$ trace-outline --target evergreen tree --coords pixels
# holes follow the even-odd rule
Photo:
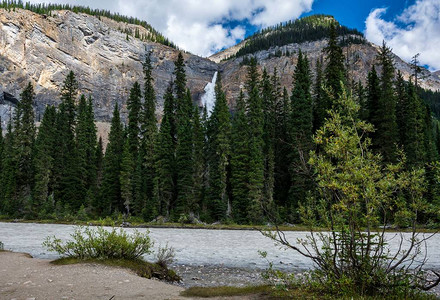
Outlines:
[[[380,92],[379,83],[379,78],[377,74],[374,64],[369,73],[367,79],[367,107],[363,109],[364,113],[363,114],[368,122],[375,125],[375,120],[377,119],[376,115],[378,112]]]
[[[18,201],[17,188],[17,171],[18,167],[17,156],[16,157],[14,142],[15,144],[15,135],[13,131],[12,120],[11,118],[7,127],[7,132],[4,139],[4,144],[2,160],[2,168],[1,189],[2,193],[1,198],[2,202],[2,211],[11,216],[19,216],[23,211],[23,209]]]
[[[174,213],[173,217],[177,220],[182,214],[187,214],[191,212],[190,202],[191,202],[193,195],[193,172],[194,168],[193,145],[193,109],[191,96],[188,90],[184,98],[182,99],[177,98],[177,91],[176,93],[177,109],[176,118],[177,120],[176,125],[177,133],[176,156],[177,189],[177,198],[173,213]]]
[[[205,128],[204,130],[200,114],[200,110],[198,106],[194,106],[193,115],[193,182],[193,194],[189,201],[188,205],[191,212],[199,214],[201,207],[203,203],[204,191],[204,183],[205,161],[204,150],[206,137],[205,134]]]
[[[330,25],[329,34],[329,41],[327,47],[323,50],[327,56],[326,61],[327,61],[327,65],[324,72],[325,75],[326,85],[330,90],[330,95],[331,99],[335,99],[341,94],[342,90],[341,82],[345,83],[345,76],[344,57],[342,49],[337,40],[337,33],[336,26],[334,22]],[[332,101],[327,99],[325,110],[326,111],[332,108]]]
[[[123,126],[120,119],[120,114],[118,105],[116,102],[111,123],[111,127],[109,135],[109,143],[108,143],[104,159],[103,176],[101,190],[101,201],[97,211],[102,215],[106,215],[115,211],[122,211],[124,207],[121,201],[121,191],[120,180],[121,164],[124,142],[124,137]]]
[[[49,197],[53,192],[53,167],[56,135],[55,121],[56,123],[56,110],[54,106],[47,106],[41,123],[38,131],[38,135],[36,139],[33,157],[34,178],[33,197],[33,210],[38,213],[38,217],[43,217],[47,214],[52,213],[54,208],[54,203]]]
[[[173,94],[173,83],[170,83],[164,96],[164,108],[162,122],[160,128],[159,136],[157,140],[156,148],[157,164],[156,168],[157,172],[158,193],[160,202],[160,208],[159,213],[163,216],[169,216],[171,205],[174,204],[176,197],[176,186],[177,186],[175,154],[176,149],[175,106],[175,100]]]
[[[34,94],[33,87],[30,82],[21,94],[21,100],[19,104],[20,118],[18,126],[16,126],[14,134],[15,134],[15,145],[17,160],[17,167],[16,184],[18,199],[17,198],[18,204],[21,209],[25,208],[28,214],[32,214],[32,199],[31,195],[32,191],[31,188],[33,184],[33,178],[32,157],[36,131],[34,123],[34,113],[33,108]]]
[[[274,73],[274,77],[270,78],[265,68],[263,71],[261,82],[261,92],[264,116],[263,133],[264,147],[263,151],[264,159],[264,182],[263,197],[265,205],[270,205],[273,201],[274,183],[275,153],[274,146],[276,122],[276,114],[277,96],[280,92],[275,90],[279,88],[278,80],[275,68]]]
[[[82,178],[82,183],[87,193],[87,200],[85,204],[89,205],[93,204],[96,184],[97,169],[96,168],[96,157],[97,137],[93,109],[93,104],[90,96],[87,101],[84,96],[81,96],[77,111],[78,119],[76,129],[76,144],[77,146]]]
[[[277,109],[276,133],[275,146],[275,170],[274,199],[277,206],[283,208],[287,206],[288,192],[291,186],[291,178],[289,170],[290,168],[290,156],[292,144],[290,140],[290,122],[291,112],[290,99],[286,88],[284,87],[280,103]]]
[[[231,119],[225,94],[222,88],[220,73],[217,78],[215,90],[215,104],[211,115],[208,122],[208,126],[207,130],[209,146],[208,160],[209,168],[209,205],[212,219],[217,220],[225,219],[229,202],[227,190],[227,170],[229,162],[230,150]]]
[[[248,70],[247,86],[248,98],[247,102],[248,106],[247,114],[249,127],[248,126],[249,136],[248,144],[249,150],[249,171],[248,175],[249,185],[249,196],[248,200],[250,204],[248,214],[249,221],[253,223],[257,223],[261,222],[263,201],[264,175],[264,156],[263,149],[264,145],[263,134],[264,119],[262,97],[261,99],[258,83],[259,85],[259,77],[256,59],[252,57]]]
[[[382,73],[380,79],[380,93],[377,112],[373,114],[373,124],[376,129],[374,136],[373,143],[377,151],[382,154],[385,162],[394,162],[396,158],[396,147],[398,143],[398,132],[396,116],[396,99],[394,93],[393,83],[394,77],[394,69],[391,49],[387,47],[384,42],[378,54],[378,59],[382,69]]]
[[[125,211],[129,216],[131,212],[130,209],[133,199],[133,185],[134,165],[133,156],[131,150],[130,140],[131,139],[127,138],[124,144],[121,161],[119,180],[120,181],[121,195]]]
[[[249,150],[248,139],[249,133],[246,115],[246,109],[243,91],[241,91],[239,97],[236,102],[236,108],[232,123],[231,144],[231,175],[232,203],[232,213],[235,221],[240,224],[247,223],[248,219],[249,199],[248,197],[249,193],[248,174]]]
[[[129,98],[127,102],[128,116],[128,132],[127,137],[129,141],[129,146],[132,157],[136,158],[137,156],[139,144],[140,126],[141,99],[142,96],[140,84],[136,81],[131,88]]]
[[[298,207],[298,203],[305,200],[307,193],[311,188],[311,183],[305,172],[305,165],[308,161],[309,153],[313,146],[312,136],[313,132],[313,116],[311,95],[310,91],[311,85],[310,71],[307,56],[304,56],[300,50],[298,58],[298,62],[293,77],[294,85],[291,98],[292,112],[290,122],[290,130],[292,145],[290,164],[292,180],[292,185],[289,194],[288,210],[290,210],[291,216],[295,217],[295,211]]]
[[[136,175],[135,182],[136,186],[135,201],[135,213],[138,214],[142,213],[145,220],[151,220],[159,211],[159,207],[157,191],[155,158],[156,152],[155,145],[157,137],[157,121],[155,113],[156,107],[156,97],[153,83],[151,59],[148,54],[144,66],[144,103],[140,115],[140,125],[141,135],[140,146],[136,168]]]
[[[323,65],[322,58],[316,60],[315,79],[313,90],[314,95],[312,99],[313,101],[313,132],[315,132],[323,125],[326,115],[326,109],[330,109],[331,105],[325,102],[329,99],[326,95],[323,86],[324,82],[323,73]]]

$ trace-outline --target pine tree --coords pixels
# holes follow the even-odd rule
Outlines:
[[[17,167],[16,184],[18,199],[17,198],[18,204],[21,209],[25,208],[28,214],[32,215],[32,205],[31,188],[33,184],[33,178],[32,157],[36,131],[34,123],[35,122],[33,109],[34,93],[32,84],[30,82],[21,94],[21,100],[19,104],[20,116],[19,124],[15,129],[15,145],[17,160]]]
[[[311,95],[310,91],[311,85],[310,71],[307,56],[303,56],[300,50],[298,57],[298,62],[293,77],[294,85],[291,98],[292,112],[290,120],[290,130],[292,145],[290,164],[290,171],[292,178],[292,185],[290,191],[288,209],[291,213],[289,215],[295,216],[295,211],[298,207],[298,203],[305,200],[308,192],[311,188],[311,183],[306,173],[305,165],[308,161],[309,153],[313,146],[312,136],[313,132],[313,116]]]
[[[11,118],[7,127],[7,132],[4,139],[4,144],[2,160],[2,168],[1,189],[2,193],[1,198],[2,202],[2,209],[7,215],[12,216],[20,216],[23,210],[18,201],[17,188],[17,171],[18,167],[17,156],[16,157],[14,142],[15,144],[15,135],[13,131],[12,120]]]
[[[38,135],[35,142],[35,148],[33,156],[34,179],[33,196],[33,210],[38,213],[38,217],[43,217],[47,214],[53,213],[54,203],[48,198],[53,192],[53,169],[56,134],[55,121],[56,123],[56,110],[54,106],[47,106],[41,123],[38,131]]]
[[[322,58],[316,60],[315,80],[313,88],[313,92],[314,94],[312,99],[313,101],[313,133],[323,125],[327,113],[325,109],[330,109],[331,105],[325,102],[329,99],[328,98],[325,93],[323,86],[324,82],[323,73],[323,64]]]
[[[124,144],[121,161],[119,180],[120,184],[122,201],[123,201],[123,205],[127,214],[130,215],[131,211],[130,208],[132,204],[133,200],[133,185],[134,165],[133,156],[131,151],[132,151],[129,138],[127,138]]]
[[[176,221],[182,214],[187,214],[191,212],[189,204],[193,195],[193,172],[194,168],[193,145],[193,109],[191,96],[189,90],[188,90],[184,98],[182,99],[177,98],[177,91],[176,93],[177,109],[176,118],[177,120],[176,125],[177,133],[176,156],[177,189],[177,198],[173,213],[175,214],[173,216]]]
[[[283,208],[287,206],[288,192],[291,186],[291,178],[289,170],[290,166],[291,141],[290,130],[291,105],[289,96],[286,88],[284,87],[280,103],[277,110],[276,134],[275,153],[275,169],[274,171],[275,175],[274,198],[275,202],[278,207]]]
[[[342,49],[338,43],[337,38],[336,24],[332,22],[329,33],[329,41],[327,47],[323,50],[327,56],[326,61],[327,61],[327,65],[324,72],[325,75],[326,85],[330,90],[330,95],[331,99],[336,99],[341,94],[342,90],[341,82],[345,84],[345,76],[344,57]],[[327,99],[325,110],[326,111],[332,108],[332,101]]]
[[[262,221],[262,207],[267,203],[263,203],[264,173],[264,156],[263,149],[264,145],[263,134],[264,119],[262,99],[260,96],[259,85],[259,77],[256,59],[252,57],[248,70],[247,86],[248,98],[247,102],[248,106],[248,110],[247,114],[249,127],[248,126],[249,134],[249,171],[248,175],[249,185],[249,198],[248,200],[250,204],[248,214],[249,221],[253,223],[258,223]]]
[[[236,102],[236,108],[232,123],[231,142],[231,175],[232,203],[232,214],[235,221],[240,224],[247,223],[248,219],[249,201],[248,195],[249,195],[248,173],[249,161],[249,150],[248,139],[249,133],[246,115],[246,109],[243,91],[241,91],[239,97]]]
[[[195,213],[199,215],[203,203],[204,191],[204,183],[205,161],[204,150],[206,137],[205,134],[205,128],[204,130],[200,114],[200,110],[198,106],[194,106],[193,115],[193,158],[193,194],[189,201],[188,205],[191,212]]]
[[[382,154],[385,162],[394,162],[396,158],[396,147],[398,143],[398,132],[396,116],[396,99],[394,95],[393,81],[394,79],[394,69],[391,49],[387,47],[384,42],[378,55],[378,59],[382,69],[382,73],[380,79],[380,93],[377,112],[374,114],[373,123],[376,129],[374,136],[373,143],[378,152]]]
[[[215,90],[215,104],[211,115],[208,121],[208,126],[207,131],[209,146],[208,154],[209,174],[209,206],[211,213],[212,220],[225,220],[229,201],[227,190],[227,170],[229,163],[230,149],[231,119],[225,93],[223,92],[220,73],[217,79]]]
[[[103,180],[104,157],[103,148],[103,141],[100,135],[96,149],[95,159],[96,165],[95,164],[96,174],[96,180],[94,186],[91,187],[88,192],[89,196],[88,198],[95,214],[100,206],[101,207],[100,201],[102,200],[100,196],[101,194],[101,188]]]
[[[103,175],[101,191],[101,200],[99,204],[98,211],[101,215],[106,215],[115,211],[123,211],[123,203],[121,203],[121,193],[120,178],[121,164],[124,142],[124,137],[123,126],[120,119],[120,114],[118,104],[116,103],[113,114],[109,136],[109,143],[108,143],[104,159]]]
[[[264,182],[263,197],[265,206],[269,205],[273,202],[274,180],[275,154],[274,149],[276,121],[276,116],[277,94],[280,92],[274,90],[279,89],[276,71],[276,68],[274,71],[275,73],[273,79],[268,75],[265,68],[263,71],[261,82],[261,91],[264,119],[263,131],[264,149]]]
[[[128,135],[127,137],[129,141],[130,150],[132,157],[137,158],[137,154],[139,145],[140,125],[141,98],[142,96],[140,84],[136,81],[131,88],[129,98],[127,102],[128,116]]]
[[[93,109],[93,104],[90,96],[87,101],[84,96],[81,96],[77,111],[78,119],[76,130],[76,144],[77,146],[82,178],[82,183],[87,193],[85,204],[88,206],[94,203],[95,201],[94,197],[96,192],[96,178],[97,174],[96,163],[96,157],[97,137]]]
[[[374,64],[372,68],[368,74],[367,81],[367,107],[363,109],[364,111],[364,115],[369,123],[375,125],[376,119],[377,119],[376,115],[378,112],[380,92],[379,83],[379,78],[377,74]]]
[[[151,220],[159,211],[159,207],[157,191],[156,174],[156,165],[155,160],[156,152],[155,145],[157,137],[157,121],[155,113],[156,107],[156,97],[153,84],[152,68],[150,55],[147,55],[144,67],[144,103],[140,115],[140,125],[141,135],[140,146],[137,165],[135,182],[136,186],[135,199],[135,214],[142,214],[145,220]]]
[[[156,155],[157,156],[156,163],[158,192],[160,203],[160,208],[159,213],[163,216],[169,217],[171,207],[174,203],[176,198],[176,185],[177,187],[175,153],[176,149],[175,106],[175,100],[173,94],[173,83],[170,83],[164,96],[164,111],[158,139],[157,138],[156,150],[157,148]]]

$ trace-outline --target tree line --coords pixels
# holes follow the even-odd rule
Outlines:
[[[290,21],[271,27],[266,28],[248,38],[245,45],[236,53],[235,57],[238,57],[254,53],[258,51],[271,49],[271,47],[288,45],[294,43],[300,43],[320,40],[329,37],[329,28],[334,25],[339,36],[343,36],[341,43],[341,47],[350,44],[364,44],[365,40],[362,33],[355,29],[352,29],[341,25],[331,16],[318,14],[301,18],[294,21]]]
[[[104,155],[102,140],[97,138],[93,112],[93,99],[82,96],[78,99],[78,83],[73,72],[68,73],[61,90],[61,102],[58,107],[48,106],[38,129],[34,125],[33,99],[34,95],[31,83],[23,90],[19,104],[4,136],[0,135],[1,166],[0,211],[4,216],[33,218],[96,218],[123,214],[147,221],[165,219],[170,221],[191,222],[197,219],[206,222],[218,221],[245,224],[259,224],[269,221],[298,223],[300,204],[317,193],[316,174],[309,164],[311,151],[321,151],[312,138],[329,116],[329,111],[342,104],[336,100],[343,93],[347,78],[342,50],[337,40],[337,33],[334,26],[325,52],[326,60],[318,59],[313,77],[307,55],[299,51],[291,92],[281,85],[276,69],[272,75],[265,70],[259,71],[258,64],[254,58],[250,59],[246,83],[233,108],[229,107],[219,74],[215,89],[215,105],[211,113],[194,105],[187,84],[184,59],[181,52],[175,62],[174,76],[165,93],[163,115],[159,126],[156,114],[156,97],[150,57],[145,58],[143,85],[134,82],[127,102],[128,120],[126,126],[121,122],[119,106],[115,104],[107,148]],[[433,212],[421,216],[424,221],[431,220],[437,221],[435,212],[439,201],[438,178],[436,166],[439,156],[439,140],[435,135],[438,123],[432,116],[429,108],[418,95],[416,85],[411,81],[405,82],[399,72],[395,73],[390,49],[384,44],[380,49],[376,66],[369,72],[366,87],[359,83],[353,84],[350,92],[360,107],[358,118],[374,125],[375,130],[369,133],[374,151],[382,157],[384,164],[397,162],[402,152],[406,154],[405,169],[424,168],[427,191],[424,195]]]

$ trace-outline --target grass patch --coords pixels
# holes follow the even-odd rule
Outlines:
[[[221,297],[247,296],[251,299],[268,300],[303,299],[309,300],[313,299],[334,300],[398,300],[402,299],[423,300],[430,300],[439,299],[435,295],[418,293],[405,296],[399,295],[389,295],[385,297],[377,296],[363,296],[352,294],[342,295],[336,295],[326,294],[319,290],[314,290],[300,285],[295,287],[291,287],[286,289],[279,289],[273,286],[267,285],[262,285],[258,286],[234,287],[229,286],[211,287],[191,287],[181,293],[181,296],[188,297],[198,297],[202,298]]]
[[[147,262],[141,259],[135,259],[131,260],[125,259],[95,259],[91,258],[87,259],[81,259],[69,257],[65,257],[50,262],[55,265],[85,264],[98,264],[113,267],[118,267],[128,269],[134,271],[138,276],[143,277],[148,279],[155,278],[162,280],[165,280],[169,282],[177,282],[181,280],[180,276],[179,276],[172,270],[162,266],[158,264],[152,263]]]

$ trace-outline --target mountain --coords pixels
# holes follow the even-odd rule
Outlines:
[[[86,95],[91,95],[95,102],[95,112],[97,120],[106,122],[110,120],[114,105],[117,101],[122,106],[122,118],[126,117],[125,103],[132,85],[135,81],[143,82],[142,64],[147,53],[151,53],[151,57],[154,68],[155,87],[158,95],[158,110],[161,111],[163,102],[162,97],[172,77],[174,66],[179,50],[141,37],[147,36],[155,41],[154,31],[143,26],[124,22],[119,22],[104,16],[97,16],[67,10],[51,11],[49,15],[16,8],[12,10],[0,9],[0,72],[1,76],[0,89],[0,114],[4,123],[9,117],[10,111],[25,84],[30,81],[34,86],[36,94],[36,112],[37,118],[42,115],[47,104],[58,103],[60,88],[66,75],[70,70],[74,71],[79,83],[79,90]],[[218,67],[215,62],[185,52],[185,59],[188,84],[195,102],[200,101],[205,85],[210,82]],[[129,32],[136,32],[133,37]]]
[[[318,59],[325,58],[323,51],[327,44],[328,28],[331,22],[335,23],[346,60],[346,64],[349,78],[355,82],[360,81],[365,84],[368,72],[375,63],[375,59],[380,46],[368,42],[358,30],[348,28],[342,25],[331,16],[323,15],[314,15],[265,29],[249,37],[239,44],[215,54],[209,58],[213,61],[219,63],[219,68],[223,75],[225,88],[230,100],[238,97],[239,91],[245,85],[246,71],[246,62],[252,55],[258,59],[260,69],[266,68],[270,75],[276,67],[282,83],[289,91],[292,87],[292,77],[297,61],[297,54],[299,49],[308,56],[311,66],[311,70],[314,71]],[[419,81],[421,87],[430,90],[440,90],[440,71],[432,73],[428,69],[422,68]],[[412,73],[411,65],[394,54],[395,69],[402,72],[404,79],[409,80]]]
[[[174,62],[179,51],[176,47],[145,22],[130,18],[111,14],[105,11],[96,11],[55,5],[52,11],[43,5],[29,8],[0,9],[0,115],[5,126],[25,84],[30,81],[35,86],[36,98],[35,104],[37,119],[41,117],[47,104],[58,104],[60,88],[67,73],[71,70],[76,74],[81,92],[94,98],[96,121],[107,123],[110,119],[116,101],[122,108],[122,119],[126,121],[126,102],[130,88],[135,81],[143,82],[142,63],[149,52],[154,69],[155,86],[158,97],[158,114],[162,111],[164,92],[173,76]],[[222,71],[223,84],[231,106],[244,85],[247,71],[246,62],[252,55],[258,59],[260,69],[266,68],[270,74],[276,67],[283,83],[290,91],[299,48],[308,55],[313,70],[317,59],[322,58],[330,22],[336,22],[347,60],[348,75],[354,80],[364,82],[378,52],[378,47],[364,39],[361,33],[341,25],[331,16],[318,15],[304,18],[262,30],[235,46],[214,55],[207,59],[188,53],[184,53],[188,83],[194,102],[200,104],[206,85],[211,82],[216,71]],[[422,87],[433,90],[440,90],[440,74],[423,69],[419,83]],[[408,79],[411,73],[410,65],[395,55],[395,66]]]

